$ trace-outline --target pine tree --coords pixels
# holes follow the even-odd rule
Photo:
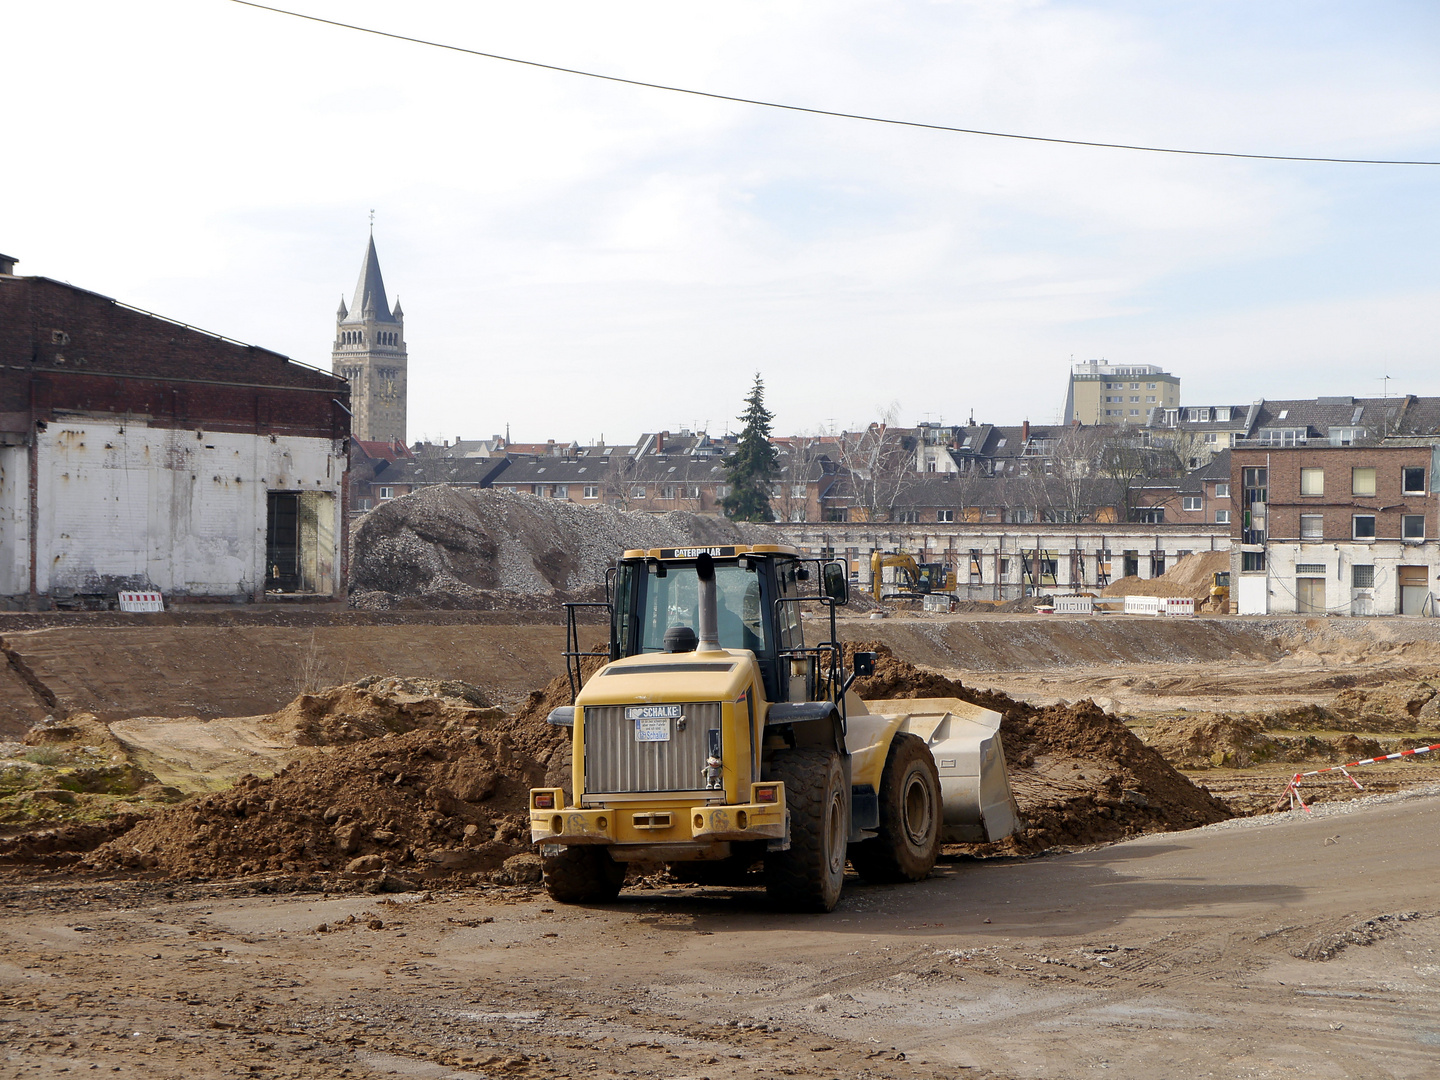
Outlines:
[[[758,371],[752,389],[746,400],[746,409],[739,419],[743,424],[737,449],[727,460],[730,494],[721,502],[726,514],[732,519],[761,522],[774,521],[770,501],[770,490],[776,472],[777,454],[770,441],[772,413],[764,407],[764,386]]]

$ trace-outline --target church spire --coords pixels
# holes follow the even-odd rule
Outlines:
[[[391,312],[387,299],[372,234],[369,240],[360,275],[347,321],[360,322],[370,319],[379,322],[397,322]]]

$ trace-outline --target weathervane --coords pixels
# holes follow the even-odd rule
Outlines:
[[[372,208],[369,212],[370,233],[373,237],[373,228],[375,216],[375,210]]]

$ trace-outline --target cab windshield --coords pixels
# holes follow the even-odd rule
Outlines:
[[[699,581],[693,565],[651,563],[645,576],[639,614],[640,652],[662,652],[665,633],[670,627],[687,626],[698,633]],[[735,564],[717,563],[714,568],[716,588],[718,637],[722,647],[764,652],[768,646],[762,614],[760,580],[754,569]]]

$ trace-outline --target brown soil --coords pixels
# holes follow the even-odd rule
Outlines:
[[[449,731],[420,730],[314,754],[269,779],[246,777],[228,792],[198,798],[142,822],[86,857],[85,864],[99,870],[149,870],[169,878],[211,878],[279,871],[296,874],[332,871],[397,877],[403,883],[474,877],[499,869],[506,859],[530,851],[525,811],[528,788],[540,780],[540,770],[532,758],[517,754],[505,733],[464,729]]]
[[[1201,601],[1208,601],[1215,573],[1228,571],[1230,567],[1229,552],[1217,551],[1199,553],[1182,557],[1160,577],[1147,579],[1130,576],[1117,579],[1102,591],[1102,595],[1121,597],[1131,595],[1165,597],[1189,597],[1197,600],[1197,609]]]
[[[957,848],[972,854],[1026,854],[1057,846],[1103,843],[1146,832],[1187,829],[1232,817],[1228,806],[1178,772],[1155,750],[1145,745],[1122,721],[1088,701],[1037,708],[996,691],[974,690],[955,680],[916,668],[879,642],[846,644],[847,655],[866,650],[878,653],[874,676],[856,681],[855,690],[864,699],[955,697],[1002,713],[1001,736],[1012,789],[1026,827],[1011,838],[994,845],[965,845]]]

